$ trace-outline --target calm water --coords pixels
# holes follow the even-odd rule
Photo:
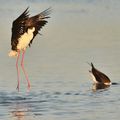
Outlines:
[[[10,0],[9,2],[5,0],[0,0],[0,17],[1,15],[0,24],[1,28],[0,33],[1,40],[0,41],[0,88],[0,120],[70,120],[118,120],[120,117],[120,95],[119,93],[120,89],[120,85],[112,85],[111,87],[104,90],[92,91],[92,82],[90,77],[88,71],[91,67],[86,62],[93,62],[97,68],[104,72],[110,77],[112,81],[120,83],[120,14],[119,16],[120,8],[120,0],[58,0]],[[30,92],[27,92],[25,78],[21,70],[21,81],[19,94],[16,89],[17,81],[15,65],[15,58],[8,58],[8,51],[10,50],[11,24],[14,19],[25,10],[30,5],[30,10],[31,16],[51,6],[53,9],[49,23],[43,28],[41,32],[42,36],[37,36],[34,41],[31,48],[27,50],[25,58],[25,66],[28,73],[31,84],[31,88]]]

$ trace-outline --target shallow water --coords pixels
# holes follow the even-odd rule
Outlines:
[[[103,90],[93,91],[92,88],[92,82],[88,71],[91,67],[86,62],[93,62],[97,68],[103,72],[108,75],[112,82],[120,83],[120,59],[119,61],[120,56],[119,51],[120,47],[120,37],[119,33],[120,23],[119,24],[120,18],[119,14],[120,8],[120,4],[119,0],[114,1],[112,0],[68,0],[62,0],[58,1],[52,0],[20,0],[22,1],[11,0],[10,2],[3,0],[1,0],[0,9],[0,13],[1,17],[0,22],[1,29],[0,34],[1,38],[0,43],[0,56],[1,54],[0,64],[0,120],[57,120],[102,120],[106,119],[113,120],[118,120],[120,116],[120,98],[119,93],[120,89],[120,85],[112,85],[108,88]],[[14,19],[20,14],[24,11],[27,6],[30,6],[30,13],[33,15],[51,6],[53,10],[51,16],[47,25],[43,28],[41,32],[41,36],[38,35],[35,39],[30,49],[28,48],[26,53],[25,60],[25,67],[28,73],[31,84],[31,88],[30,92],[27,92],[27,87],[25,79],[21,69],[20,73],[21,75],[20,92],[18,93],[16,89],[17,81],[15,65],[15,59],[7,56],[9,49],[10,51],[11,24]]]

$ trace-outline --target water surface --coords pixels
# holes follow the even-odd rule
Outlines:
[[[92,91],[92,82],[88,71],[91,67],[86,62],[93,62],[97,68],[108,75],[112,82],[116,82],[120,83],[120,59],[120,53],[119,55],[120,47],[120,36],[119,32],[120,26],[120,18],[119,14],[120,8],[120,0],[68,0],[59,0],[61,1],[53,0],[13,0],[9,1],[1,0],[0,3],[0,17],[1,15],[0,23],[1,29],[0,34],[1,38],[0,43],[0,56],[1,54],[0,64],[0,120],[57,120],[103,120],[118,120],[120,116],[120,95],[119,97],[120,85],[114,85],[104,90]],[[8,52],[11,48],[10,44],[11,34],[11,25],[12,21],[22,13],[29,5],[30,9],[30,14],[33,15],[51,6],[53,10],[51,16],[47,25],[43,28],[41,32],[41,36],[38,35],[35,39],[30,49],[28,48],[26,52],[25,61],[25,66],[28,73],[31,84],[31,91],[27,93],[27,87],[24,75],[21,70],[21,81],[19,94],[16,89],[17,81],[15,65],[15,58],[8,58]]]

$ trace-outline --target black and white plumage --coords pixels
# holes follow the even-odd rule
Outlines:
[[[107,76],[103,73],[98,70],[94,67],[93,63],[91,63],[91,65],[92,69],[89,71],[95,84],[107,85],[111,85],[111,82],[108,76]]]
[[[29,14],[28,7],[17,19],[13,21],[12,28],[11,47],[12,45],[11,49],[11,53],[10,51],[9,56],[17,56],[18,54],[18,50],[24,50],[29,46],[32,44],[33,40],[37,34],[38,34],[41,29],[47,22],[47,20],[45,19],[49,18],[48,14],[49,15],[51,11],[51,9],[49,8],[39,14],[35,15],[36,16],[29,17]]]
[[[51,8],[49,8],[38,14],[34,16],[30,17],[29,18],[29,14],[28,7],[17,19],[13,21],[12,28],[11,45],[11,51],[9,52],[9,56],[17,56],[16,66],[17,70],[18,82],[17,88],[19,91],[19,73],[18,62],[20,55],[21,51],[22,53],[22,55],[21,66],[24,73],[27,81],[28,83],[28,88],[30,88],[30,82],[27,75],[25,70],[24,67],[23,60],[24,62],[24,56],[26,48],[32,44],[33,40],[38,33],[39,35],[39,32],[43,26],[47,23],[47,20],[45,19],[49,18],[49,14],[51,13]]]

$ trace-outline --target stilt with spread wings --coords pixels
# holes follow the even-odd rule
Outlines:
[[[16,64],[17,74],[18,83],[17,86],[18,91],[19,91],[20,79],[20,75],[18,66],[18,62],[20,57],[20,53],[22,53],[22,55],[21,66],[28,84],[28,89],[30,89],[30,82],[28,78],[28,76],[24,68],[24,59],[25,51],[28,46],[32,46],[31,45],[36,35],[40,33],[39,32],[43,26],[47,23],[47,20],[45,19],[49,18],[49,14],[51,13],[51,8],[49,8],[38,14],[34,16],[30,17],[29,18],[29,14],[28,7],[17,19],[13,21],[12,28],[11,45],[11,51],[9,52],[9,56],[17,56]]]

